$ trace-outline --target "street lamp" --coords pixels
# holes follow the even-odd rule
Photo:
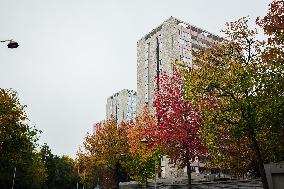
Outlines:
[[[12,40],[6,40],[0,41],[1,42],[5,43],[3,42],[9,42],[7,45],[8,48],[13,49],[18,47],[19,45],[19,44],[11,39]]]
[[[8,42],[9,42],[7,46],[7,47],[13,49],[11,48],[16,48],[20,45],[19,44],[11,39],[12,40],[6,40],[0,41],[1,43]],[[12,189],[14,188],[15,180],[16,176],[16,172],[17,170],[15,165],[14,169],[13,180],[12,185]]]
[[[141,143],[146,145],[147,143],[148,145],[148,140],[145,138],[144,137],[141,141]]]

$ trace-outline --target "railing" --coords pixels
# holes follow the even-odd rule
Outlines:
[[[262,185],[260,180],[240,180],[238,181],[230,181],[210,182],[204,182],[192,183],[192,189],[263,189]],[[156,189],[187,189],[187,184],[183,183],[171,183],[165,184],[167,183],[159,183],[156,185]],[[145,188],[145,185],[141,185],[134,187],[129,186],[125,185],[126,186],[119,188],[122,189],[130,189],[134,188],[136,189],[141,188]],[[147,189],[155,189],[155,187],[154,183],[149,183]]]

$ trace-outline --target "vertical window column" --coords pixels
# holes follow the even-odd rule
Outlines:
[[[156,65],[157,63],[156,71],[157,75],[156,73],[157,83],[156,82],[157,86],[157,90],[159,91],[159,78],[160,74],[162,71],[162,60],[161,56],[162,52],[162,43],[160,37],[161,39],[161,35],[160,35],[156,37]]]
[[[145,46],[145,55],[144,68],[143,72],[144,70],[144,89],[145,89],[144,93],[145,105],[148,105],[149,101],[149,67],[150,51],[150,43],[147,43]]]

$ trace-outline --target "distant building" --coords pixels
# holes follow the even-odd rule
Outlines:
[[[127,122],[128,121],[132,119],[136,118],[136,92],[132,90],[124,89],[114,94],[107,99],[106,110],[106,119],[114,118],[117,124],[121,123],[121,121]]]
[[[193,67],[192,62],[192,50],[204,50],[211,44],[222,40],[223,39],[204,30],[172,17],[165,21],[159,26],[146,35],[137,42],[137,113],[138,115],[143,113],[143,109],[146,105],[151,113],[154,113],[153,103],[155,90],[158,88],[156,78],[159,78],[160,72],[165,71],[172,74],[173,64],[177,61],[183,61],[187,67]]]
[[[135,115],[141,115],[145,106],[148,108],[150,113],[154,114],[155,112],[153,105],[155,91],[159,89],[159,85],[156,78],[159,78],[160,73],[164,71],[171,74],[173,70],[173,66],[176,61],[183,61],[185,65],[190,68],[194,68],[192,62],[193,58],[192,53],[195,50],[204,50],[209,47],[212,43],[219,42],[224,39],[197,27],[189,24],[173,17],[172,16],[137,42],[137,95],[135,91],[126,89],[120,91],[114,94],[107,99],[106,110],[106,119],[114,118],[118,125],[122,121],[126,122],[137,117]],[[169,163],[169,159],[164,156],[161,161],[162,177],[169,178],[185,175],[184,169],[178,169]],[[197,166],[193,169],[198,172],[199,162],[198,160],[194,162]],[[92,127],[96,132],[96,124]]]

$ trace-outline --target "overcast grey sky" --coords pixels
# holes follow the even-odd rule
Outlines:
[[[75,157],[76,152],[81,144],[86,133],[92,131],[92,124],[105,118],[105,106],[107,97],[120,90],[126,88],[136,90],[136,42],[142,37],[171,16],[175,17],[213,33],[220,35],[220,31],[227,21],[232,21],[244,16],[250,15],[254,19],[258,16],[263,16],[267,10],[270,0],[151,0],[6,0],[0,0],[0,40],[13,39],[19,42],[20,47],[16,49],[7,49],[5,44],[0,44],[0,88],[12,88],[18,92],[21,102],[27,105],[27,112],[32,124],[44,132],[40,139],[40,143],[46,142],[51,148],[53,153],[60,155],[66,154]]]

